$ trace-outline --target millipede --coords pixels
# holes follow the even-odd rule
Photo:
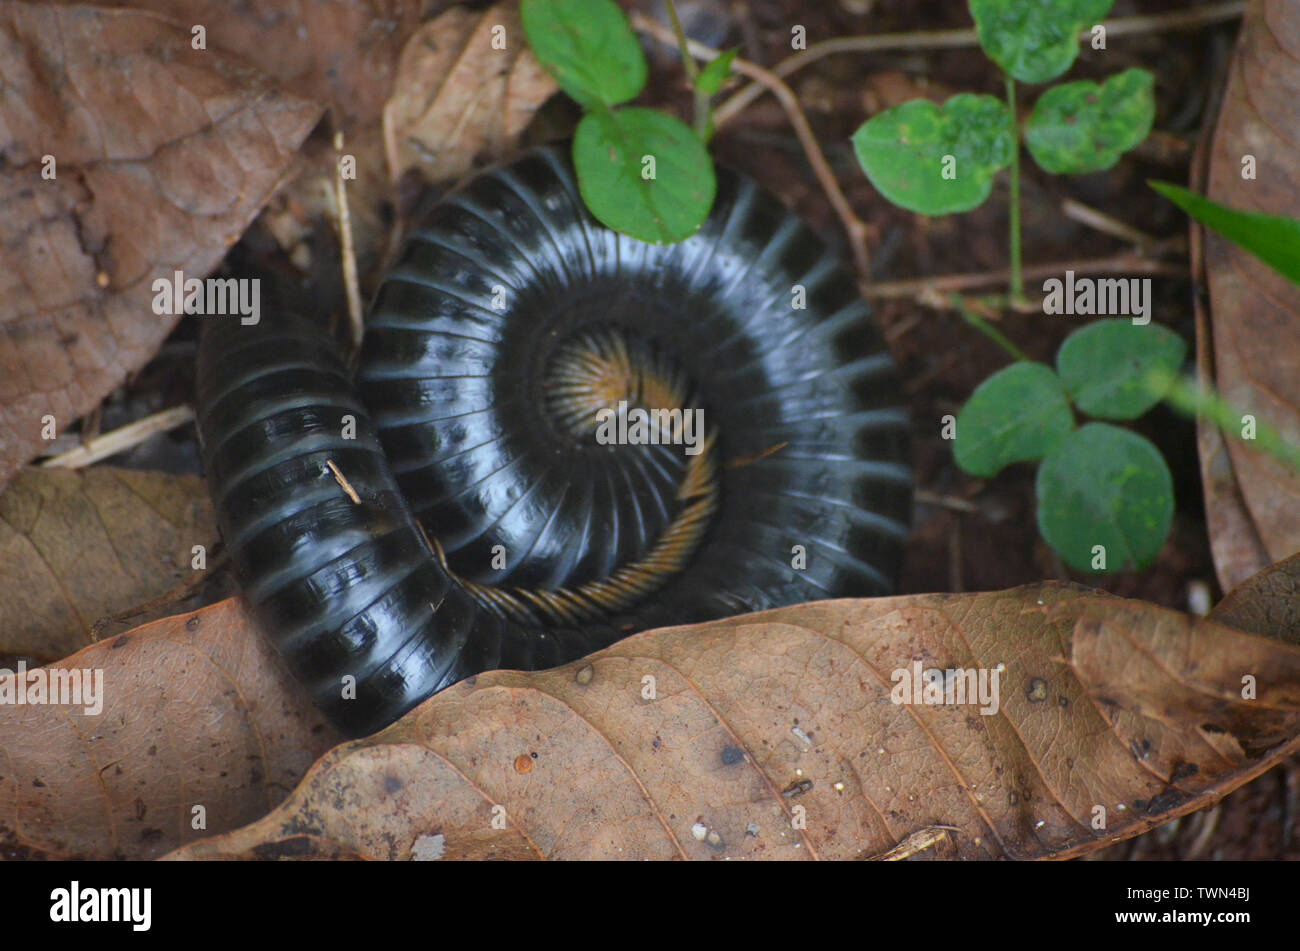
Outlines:
[[[635,240],[599,224],[586,209],[566,150],[544,145],[479,173],[437,201],[418,221],[378,287],[355,361],[317,323],[286,307],[252,325],[212,320],[201,329],[196,389],[202,452],[218,526],[256,621],[330,720],[351,736],[374,733],[434,693],[480,671],[558,667],[635,632],[827,598],[891,593],[909,530],[912,497],[907,418],[896,368],[850,272],[802,220],[746,176],[721,168],[714,210],[694,237],[664,247]],[[621,439],[597,438],[616,412]]]

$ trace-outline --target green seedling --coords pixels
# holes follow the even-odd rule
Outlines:
[[[645,86],[648,70],[643,51],[622,10],[611,0],[521,0],[524,33],[537,59],[584,111],[573,140],[573,158],[583,201],[595,217],[608,227],[643,241],[658,244],[678,243],[694,234],[708,217],[716,195],[716,178],[706,144],[712,132],[711,100],[727,78],[736,51],[729,51],[700,72],[689,55],[672,0],[667,5],[683,54],[683,62],[695,93],[695,129],[661,111],[626,106]]]
[[[1137,419],[1163,398],[1186,354],[1186,343],[1176,334],[1158,325],[1138,326],[1124,319],[1095,321],[1069,335],[1058,351],[1055,368],[1021,359],[983,381],[959,412],[955,421],[954,458],[963,472],[988,479],[1017,462],[1041,462],[1037,477],[1037,519],[1040,533],[1070,567],[1080,571],[1101,573],[1144,568],[1156,557],[1168,536],[1174,505],[1171,473],[1157,449],[1147,438],[1109,422]],[[1150,384],[1157,374],[1167,381],[1163,392]],[[1076,412],[1105,422],[1076,423]]]
[[[1024,301],[1020,229],[1020,146],[1023,142],[1040,167],[1051,174],[1086,174],[1111,168],[1123,153],[1141,143],[1151,131],[1155,110],[1152,73],[1130,68],[1101,82],[1079,81],[1056,86],[1044,92],[1023,124],[1016,111],[1017,82],[1040,84],[1057,78],[1070,68],[1078,53],[1080,32],[1092,29],[1095,45],[1105,43],[1100,21],[1109,12],[1114,0],[969,0],[981,47],[1004,74],[1005,99],[963,92],[940,105],[917,99],[877,114],[861,126],[852,137],[858,161],[873,184],[892,204],[929,216],[965,212],[980,206],[990,195],[996,174],[1009,167],[1010,187],[1010,293],[1014,302]]]

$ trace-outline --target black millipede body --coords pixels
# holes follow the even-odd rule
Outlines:
[[[911,499],[905,412],[894,366],[849,273],[801,221],[745,177],[720,170],[715,210],[695,237],[669,247],[642,243],[599,225],[584,208],[567,154],[549,146],[480,174],[435,205],[414,231],[377,293],[355,375],[321,328],[286,314],[268,314],[255,326],[215,319],[202,329],[198,375],[199,424],[213,505],[242,587],[261,625],[332,721],[354,736],[379,729],[431,694],[475,673],[494,668],[540,669],[568,662],[643,628],[693,622],[821,598],[889,593],[907,536]]]

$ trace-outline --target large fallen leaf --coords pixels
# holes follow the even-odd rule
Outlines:
[[[363,282],[379,267],[393,219],[385,203],[392,199],[380,125],[381,111],[392,90],[401,49],[422,18],[450,5],[452,0],[296,0],[273,3],[232,3],[228,0],[110,0],[109,6],[146,8],[188,30],[195,24],[205,27],[207,49],[250,62],[280,88],[301,97],[330,105],[329,126],[346,134],[345,154],[355,158],[355,178],[348,181],[353,244]],[[302,170],[278,192],[268,212],[275,218],[274,231],[288,253],[299,247],[322,251],[325,237],[319,223],[333,220],[332,189],[338,160],[327,134],[310,138],[302,154]],[[335,280],[340,268],[330,246],[305,272],[320,292],[323,274]],[[321,297],[341,302],[344,292],[338,286]]]
[[[99,6],[145,9],[157,13],[189,31],[193,25],[203,25],[207,47],[251,63],[279,87],[306,99],[330,103],[342,124],[349,127],[373,123],[391,89],[398,54],[404,41],[423,15],[448,4],[452,0],[294,0],[288,3],[232,3],[228,0],[108,0]]]
[[[63,670],[102,671],[102,711],[88,714],[85,705],[6,705],[0,720],[0,856],[35,858],[151,858],[209,833],[235,828],[264,814],[292,790],[314,759],[339,740],[302,693],[289,687],[288,675],[277,655],[254,631],[240,599],[232,598],[194,614],[171,617],[88,647],[53,666]],[[205,827],[195,828],[200,814]]]
[[[0,485],[44,447],[45,416],[53,416],[59,435],[151,356],[178,318],[154,315],[152,281],[180,269],[188,278],[208,275],[285,174],[298,144],[316,122],[320,106],[271,89],[260,75],[212,50],[192,50],[190,32],[148,13],[10,3],[0,7],[0,151],[7,167],[0,181],[0,380]],[[55,178],[46,178],[47,156],[53,157]]]
[[[95,466],[87,470],[67,471],[35,468],[22,471],[0,496],[0,654],[53,659],[63,657],[90,643],[92,626],[101,618],[130,609],[196,578],[192,547],[204,546],[204,562],[218,537],[204,483],[200,478]]]
[[[245,828],[183,847],[173,857],[562,858],[847,858],[909,853],[924,839],[919,858],[1064,857],[1090,851],[1201,807],[1261,772],[1293,747],[1300,717],[1300,649],[1159,608],[1065,585],[1046,584],[992,594],[916,596],[807,604],[703,625],[645,632],[570,666],[542,673],[486,673],[438,694],[382,734],[335,748],[313,767],[297,790],[270,815]],[[930,667],[1001,669],[999,710],[986,717],[977,706],[892,703],[893,671]],[[1242,676],[1258,678],[1258,700],[1242,699]]]
[[[1249,578],[1225,597],[1210,614],[1211,619],[1238,629],[1275,638],[1287,643],[1300,645],[1300,555],[1295,555]]]
[[[559,89],[553,79],[544,71],[526,45],[517,2],[505,0],[481,13],[457,6],[415,31],[403,50],[392,96],[383,109],[383,129],[390,174],[395,181],[409,168],[419,168],[428,180],[443,182],[456,179],[474,167],[476,161],[499,158],[513,146],[538,107]]]
[[[1300,23],[1291,0],[1255,0],[1248,6],[1210,153],[1207,193],[1215,201],[1244,210],[1300,217],[1300,102],[1294,92],[1300,85]],[[1212,232],[1202,237],[1209,290],[1209,324],[1198,331],[1201,367],[1213,369],[1216,386],[1229,403],[1274,425],[1290,441],[1300,444],[1300,290],[1254,257]],[[1225,440],[1202,423],[1200,447],[1212,548],[1221,583],[1227,590],[1266,566],[1300,550],[1300,476],[1235,439]],[[1258,178],[1243,178],[1243,159],[1252,156]]]

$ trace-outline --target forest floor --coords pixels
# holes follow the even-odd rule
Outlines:
[[[942,416],[955,413],[977,385],[1008,362],[1006,354],[950,310],[929,306],[901,287],[895,296],[877,296],[872,308],[900,365],[913,426],[918,502],[900,593],[988,591],[1049,579],[1069,580],[1182,611],[1202,611],[1221,597],[1208,542],[1194,423],[1160,407],[1135,426],[1161,449],[1175,478],[1176,512],[1171,536],[1154,564],[1145,571],[1088,578],[1069,572],[1038,535],[1034,505],[1034,469],[1019,465],[986,482],[960,472],[940,431]],[[1007,266],[1008,180],[1001,176],[990,201],[965,215],[927,219],[890,205],[861,174],[849,138],[868,115],[917,96],[941,100],[961,91],[1002,95],[1001,77],[977,46],[929,49],[923,45],[889,52],[831,54],[795,73],[789,82],[853,211],[868,224],[873,281],[888,285],[944,275],[998,272]],[[1147,187],[1149,177],[1184,182],[1222,87],[1238,24],[1234,21],[1178,31],[1156,31],[1114,38],[1104,52],[1084,47],[1069,79],[1099,79],[1133,65],[1156,73],[1157,115],[1153,137],[1107,172],[1071,178],[1044,175],[1032,162],[1021,163],[1025,264],[1110,258],[1133,247],[1065,212],[1070,199],[1173,245],[1186,241],[1186,219]],[[687,34],[713,47],[739,46],[744,58],[769,68],[790,56],[791,25],[804,25],[810,42],[830,37],[970,27],[966,4],[943,0],[678,0]],[[1094,859],[1300,859],[1300,766],[1292,759],[1207,809],[1090,856]],[[781,106],[767,94],[722,126],[714,143],[715,156],[771,188],[830,240],[843,242],[843,230]],[[134,417],[140,410],[189,398],[194,333],[186,321],[156,359],[127,385],[125,399],[105,411]],[[1183,256],[1153,279],[1155,321],[1194,340],[1193,285]],[[997,327],[1031,358],[1049,363],[1078,319],[1030,314],[1002,314]],[[647,102],[689,117],[691,105],[675,51],[650,45],[652,72]],[[147,446],[118,463],[179,471],[198,471],[192,428]],[[1190,9],[1185,0],[1119,0],[1112,17]],[[571,118],[559,98],[536,122],[535,139]],[[627,6],[661,16],[663,3],[645,0]],[[979,293],[1000,290],[990,282]]]

